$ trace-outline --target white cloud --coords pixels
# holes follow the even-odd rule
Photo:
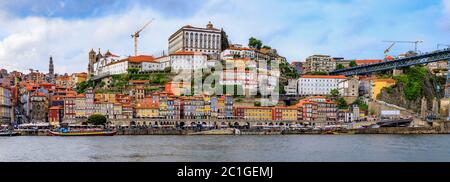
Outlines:
[[[429,40],[429,47],[435,47],[434,40],[441,38],[437,33],[429,34],[429,29],[433,28],[433,21],[425,21],[436,12],[435,7],[393,16],[392,12],[380,11],[386,7],[398,8],[390,4],[379,5],[377,1],[357,0],[351,3],[335,2],[321,3],[317,1],[272,1],[212,0],[207,2],[190,17],[180,17],[166,16],[160,12],[141,6],[136,6],[123,13],[108,15],[97,18],[73,19],[35,17],[21,18],[0,11],[0,66],[5,66],[9,69],[15,68],[24,69],[32,68],[47,71],[48,67],[48,57],[53,55],[57,73],[85,71],[87,67],[87,54],[90,49],[101,48],[103,52],[109,49],[116,54],[125,56],[133,53],[133,42],[130,35],[152,17],[157,20],[143,32],[139,40],[139,52],[143,54],[151,54],[160,52],[167,49],[167,40],[170,35],[183,25],[189,24],[197,26],[204,26],[211,20],[217,28],[223,27],[227,32],[233,43],[246,44],[250,36],[255,36],[276,49],[290,60],[301,60],[312,54],[330,54],[334,56],[345,56],[349,58],[380,58],[386,45],[380,42],[386,39],[414,39],[419,38]],[[450,0],[444,0],[446,15],[450,18]]]

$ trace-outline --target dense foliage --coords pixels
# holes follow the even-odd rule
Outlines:
[[[263,45],[262,41],[257,39],[253,37],[252,36],[249,40],[248,46],[252,48],[261,49],[262,45]]]
[[[354,67],[358,66],[356,62],[355,61],[351,61],[349,64],[350,67]]]
[[[94,81],[90,80],[86,80],[88,81],[84,81],[77,84],[76,89],[78,94],[85,93],[85,91],[87,88],[91,88],[95,87],[95,85]]]
[[[89,116],[87,120],[88,125],[89,124],[96,125],[104,125],[108,122],[107,121],[106,117],[100,114],[94,114],[90,116]]]
[[[409,100],[415,100],[420,97],[422,93],[423,81],[425,79],[428,72],[427,68],[426,68],[422,66],[415,66],[404,70],[405,72],[404,74],[396,76],[394,78],[397,82],[402,84],[405,86],[404,89],[404,93],[405,97]]]
[[[362,97],[358,98],[353,104],[353,105],[357,105],[358,106],[360,110],[366,111],[368,110],[368,106],[364,101]]]

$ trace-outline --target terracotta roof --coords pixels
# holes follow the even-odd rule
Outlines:
[[[159,108],[158,105],[146,102],[140,102],[142,103],[138,103],[135,107],[135,108],[140,109],[145,109],[149,108],[151,109],[155,109]]]
[[[54,106],[49,108],[50,110],[63,109],[63,107],[61,106]]]
[[[325,79],[345,79],[347,78],[343,75],[305,75],[300,78],[310,78]]]
[[[31,95],[34,96],[45,97],[46,95],[44,93],[40,92],[35,92]]]
[[[145,55],[142,55],[138,56],[133,56],[125,59],[128,60],[130,62],[138,63],[145,62],[154,62],[155,58],[152,56]]]

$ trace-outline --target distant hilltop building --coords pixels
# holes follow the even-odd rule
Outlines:
[[[205,28],[194,27],[189,25],[184,26],[177,31],[169,37],[169,54],[172,54],[176,52],[200,52],[210,54],[219,54],[223,48],[221,48],[222,42],[222,30],[215,28],[210,21]]]
[[[330,72],[335,70],[336,68],[336,62],[331,56],[325,55],[314,55],[307,58],[306,61],[303,66],[304,67],[304,71],[305,73],[314,72]]]

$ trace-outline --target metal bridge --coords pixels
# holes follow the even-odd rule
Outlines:
[[[449,49],[439,50],[431,52],[421,54],[414,56],[396,59],[395,60],[372,64],[337,70],[330,72],[330,74],[335,75],[343,75],[347,76],[358,75],[362,75],[380,71],[384,71],[397,69],[407,67],[435,62],[446,60],[450,60],[450,47]]]
[[[445,98],[450,98],[450,48],[430,52],[408,57],[396,59],[392,61],[388,61],[374,64],[365,65],[349,68],[337,70],[329,73],[335,75],[343,75],[347,76],[358,75],[362,75],[380,71],[384,71],[391,70],[408,67],[416,65],[426,64],[434,62],[443,61],[447,60],[449,62],[448,67],[449,68],[447,76],[447,81],[445,87]]]

